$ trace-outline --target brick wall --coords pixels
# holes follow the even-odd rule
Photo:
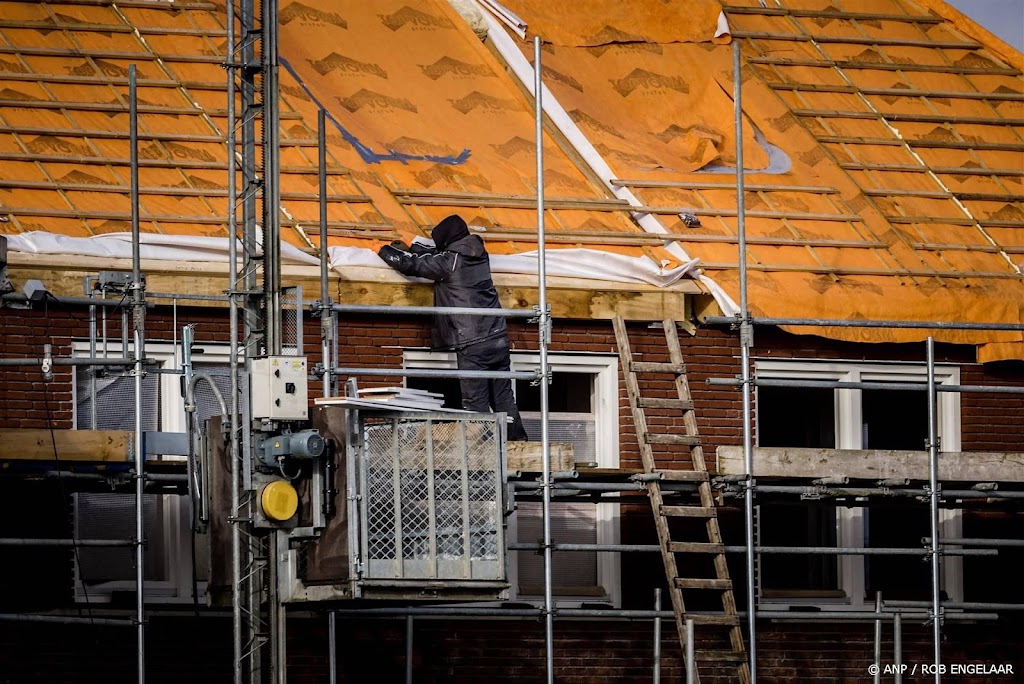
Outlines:
[[[416,682],[531,682],[543,679],[543,626],[541,622],[420,620],[416,624]],[[0,684],[30,682],[65,683],[134,681],[133,636],[121,629],[0,624]],[[872,654],[872,625],[770,624],[759,627],[760,681],[865,681]],[[556,666],[559,682],[650,681],[650,622],[556,622]],[[224,615],[195,618],[154,615],[148,628],[150,682],[225,682],[230,678],[230,622]],[[734,332],[702,329],[697,336],[680,335],[700,430],[709,456],[718,446],[741,444],[741,397],[735,388],[708,385],[707,378],[735,376],[739,371],[739,347]],[[0,427],[71,427],[71,370],[58,367],[53,381],[42,384],[38,368],[0,368]],[[340,682],[401,681],[404,671],[404,622],[391,620],[339,621]],[[429,346],[429,322],[422,318],[352,318],[340,321],[340,365],[400,367],[403,347]],[[0,357],[41,355],[43,341],[50,339],[56,356],[69,355],[71,340],[88,338],[88,322],[84,311],[3,311]],[[1024,399],[1008,395],[962,395],[964,450],[1019,450],[1024,428]],[[858,345],[758,330],[754,354],[785,358],[921,361],[924,345]],[[61,551],[19,555],[17,563],[6,562],[0,583],[22,591],[0,593],[0,612],[29,608],[23,600],[27,587],[52,594],[46,605],[69,605],[70,565]],[[1012,662],[1024,634],[1021,620],[1003,618],[998,624],[946,625],[944,651],[946,661]],[[60,494],[53,484],[20,487],[3,486],[3,535],[24,534],[66,534]],[[293,684],[326,682],[326,626],[323,617],[290,621],[290,671]],[[150,338],[169,342],[182,325],[195,323],[198,343],[227,342],[226,311],[179,307],[175,315],[166,307],[151,311],[146,320]],[[653,589],[665,582],[657,554],[625,554],[622,559],[624,607],[651,608]],[[617,353],[610,323],[556,321],[551,352]],[[1024,364],[973,365],[969,348],[939,345],[939,360],[960,363],[963,384],[1023,384]],[[655,537],[647,504],[623,505],[622,538],[626,543],[654,543]],[[630,324],[631,341],[636,360],[668,361],[662,330]],[[621,466],[639,466],[639,455],[626,395],[620,391]],[[907,623],[904,661],[926,663],[930,653],[930,630]],[[681,682],[684,676],[671,624],[665,623],[663,682]],[[1019,534],[1022,520],[1000,513],[999,522],[971,528],[969,536]],[[516,350],[536,350],[536,327],[513,321],[509,335]],[[727,543],[743,543],[740,509],[724,508],[720,514]],[[305,346],[313,364],[319,355],[319,321],[306,319]],[[650,418],[665,430],[682,430],[681,419],[670,411],[650,411]],[[676,396],[667,377],[647,384],[645,396]],[[659,456],[665,466],[687,467],[684,451]],[[361,385],[394,384],[395,378],[362,378]],[[741,583],[742,558],[731,558],[733,576]],[[112,314],[107,329],[119,336],[120,317]],[[39,506],[24,526],[28,501]],[[887,627],[885,653],[891,652],[891,629]],[[978,594],[978,600],[999,600],[998,596]],[[728,681],[723,677],[705,676],[704,681]],[[309,393],[319,395],[319,383],[313,383]],[[977,564],[974,576],[991,566]]]
[[[536,620],[456,620],[417,618],[413,627],[413,674],[416,684],[540,684],[544,679],[544,626]],[[134,632],[121,628],[0,623],[0,684],[128,684],[135,681]],[[758,680],[767,684],[805,682],[832,684],[872,681],[867,668],[873,662],[874,624],[764,624],[758,629]],[[652,681],[653,623],[616,620],[599,622],[555,621],[554,663],[558,684],[646,683]],[[147,629],[147,681],[153,684],[223,684],[231,681],[231,618],[225,615],[193,618],[156,615],[150,617]],[[342,684],[389,683],[405,681],[406,626],[404,619],[337,619],[338,682]],[[1021,622],[945,626],[942,660],[946,663],[1013,664],[1015,675],[1006,677],[950,676],[943,680],[974,684],[1021,682],[1024,663],[1016,647],[1024,641]],[[328,633],[325,615],[289,619],[289,684],[325,684],[328,680]],[[907,618],[903,628],[903,663],[919,665],[917,677],[904,677],[905,682],[932,681],[920,675],[920,666],[931,662],[931,629]],[[663,621],[661,679],[666,684],[686,681],[681,649],[670,621]],[[707,684],[734,683],[733,668],[701,667],[701,681]],[[892,624],[883,626],[882,664],[892,664],[894,657]],[[716,647],[697,638],[697,649]]]

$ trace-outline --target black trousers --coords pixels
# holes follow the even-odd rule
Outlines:
[[[462,399],[462,407],[467,410],[482,412],[505,412],[513,420],[507,432],[509,441],[526,441],[528,437],[516,405],[510,379],[494,379],[460,378],[460,384]],[[510,371],[510,350],[507,338],[501,337],[474,344],[456,351],[458,370]]]

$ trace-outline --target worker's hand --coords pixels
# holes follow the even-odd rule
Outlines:
[[[407,252],[410,251],[410,246],[401,240],[395,240],[390,243],[390,246],[396,249]]]
[[[402,261],[403,255],[402,251],[391,245],[385,245],[378,251],[378,255],[390,266],[394,268]]]

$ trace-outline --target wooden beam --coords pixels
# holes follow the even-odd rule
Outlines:
[[[674,317],[680,320],[689,320],[691,296],[704,293],[696,281],[685,279],[667,287],[550,276],[548,290],[553,316],[557,318],[609,320],[618,312],[627,320],[650,321]],[[346,269],[344,279],[334,272],[329,275],[329,290],[336,301],[350,304],[431,306],[433,289],[429,283],[413,283],[385,268],[352,267]],[[9,253],[9,277],[15,282],[39,278],[54,295],[81,295],[83,277],[104,270],[131,270],[131,260]],[[192,263],[143,260],[141,269],[147,275],[147,291],[206,296],[223,294],[228,287],[225,263]],[[538,300],[535,276],[496,273],[494,278],[502,303],[509,308],[533,308]],[[284,265],[283,285],[301,285],[306,293],[320,292],[319,267]],[[226,307],[225,301],[194,301],[195,306]]]
[[[889,188],[872,188],[863,190],[864,194],[870,196],[897,197],[915,197],[931,199],[950,199],[954,197],[963,201],[1021,202],[1021,195],[1015,194],[951,192],[922,190],[913,190]]]
[[[769,16],[787,16],[858,21],[889,21],[909,23],[932,24],[938,24],[943,23],[943,19],[930,15],[870,13],[847,12],[832,10],[816,10],[750,6],[731,6],[725,5],[722,10],[727,14]]]
[[[1007,126],[1024,126],[1024,119],[992,117],[975,117],[935,114],[916,114],[908,113],[838,110],[804,109],[794,109],[790,112],[796,116],[811,117],[861,119],[876,120],[880,118],[892,121],[927,123],[965,124]]]
[[[157,53],[149,51],[117,51],[87,50],[79,49],[72,52],[64,48],[58,48],[23,46],[0,46],[0,54],[16,54],[37,56],[64,57],[72,56],[86,58],[120,60],[180,62],[187,63],[199,63],[215,65],[221,65],[225,60],[225,56],[211,55],[198,55],[163,53]]]
[[[647,188],[676,188],[686,190],[736,190],[736,183],[722,183],[678,181],[631,179],[611,179],[610,184],[622,187]],[[838,188],[826,186],[771,185],[767,184],[745,184],[745,190],[749,192],[795,192],[819,194],[838,194]]]
[[[746,266],[750,270],[769,272],[788,272],[822,274],[842,276],[888,276],[895,277],[973,279],[1007,279],[1020,280],[1022,276],[1016,273],[949,271],[933,271],[901,268],[885,269],[852,268],[794,264],[781,264],[751,263]],[[725,270],[732,271],[738,269],[738,264],[734,262],[712,262],[702,261],[700,265],[705,270]]]
[[[131,186],[119,185],[66,183],[62,182],[8,180],[0,179],[0,188],[56,190],[121,194],[128,194],[131,190]],[[150,195],[184,197],[227,197],[227,189],[217,188],[154,187],[138,187],[139,195]],[[372,203],[372,199],[365,195],[344,194],[346,195],[328,195],[327,200],[333,202]],[[318,201],[319,195],[315,193],[286,193],[281,193],[281,200],[297,200]],[[181,217],[180,222],[195,222],[186,217]],[[18,209],[10,213],[19,213]]]
[[[738,244],[738,236],[732,235],[663,233],[632,233],[609,231],[570,231],[552,230],[547,232],[546,239],[551,242],[591,244],[619,244],[658,245],[667,242]],[[750,244],[777,246],[800,246],[846,248],[884,248],[888,245],[881,241],[838,240],[805,238],[788,238],[749,236],[745,239]],[[536,230],[491,228],[483,232],[473,231],[485,240],[507,240],[529,242],[536,242]]]
[[[1004,101],[1024,101],[1024,94],[1018,93],[992,93],[972,91],[934,91],[917,89],[887,88],[873,88],[843,85],[824,84],[788,83],[777,83],[773,82],[766,84],[774,90],[787,90],[801,92],[814,92],[858,94],[878,96],[918,97]]]
[[[530,442],[514,441],[507,443],[507,471],[512,472],[516,471],[530,473],[542,472],[542,452],[540,442]],[[566,471],[571,471],[575,469],[574,451],[572,444],[552,443],[550,447],[550,468],[551,472]]]
[[[531,195],[503,195],[488,193],[461,193],[445,191],[391,190],[401,204],[415,205],[465,207],[494,207],[510,209],[532,209],[536,207],[536,197]],[[624,211],[662,215],[674,215],[686,212],[699,216],[736,217],[737,209],[700,208],[683,206],[632,205],[622,200],[553,197],[545,197],[545,209],[581,210],[610,212]],[[862,220],[859,215],[847,214],[760,211],[752,210],[745,212],[746,217],[792,220],[835,221],[845,222]]]
[[[1024,168],[1017,169],[1009,168],[987,168],[931,166],[891,164],[885,164],[854,162],[838,162],[841,168],[851,170],[908,173],[926,173],[930,172],[938,174],[957,175],[1000,176],[1024,176]]]
[[[114,166],[129,166],[130,160],[126,158],[83,156],[74,156],[20,153],[0,153],[0,161],[14,161],[85,165]],[[227,170],[227,162],[210,162],[175,159],[176,160],[156,159],[139,159],[139,166],[143,168],[195,169]],[[317,166],[282,165],[281,172],[287,174],[318,174]],[[325,170],[328,176],[351,176],[351,170],[341,166],[330,166]]]
[[[842,69],[923,72],[958,74],[993,75],[1008,75],[1013,76],[1020,75],[1020,71],[1012,68],[994,67],[969,67],[950,65],[864,62],[848,60],[822,60],[751,56],[746,59],[749,63],[788,67],[837,68]]]
[[[918,138],[868,138],[856,136],[822,136],[815,136],[822,143],[889,146],[901,146],[906,145],[921,148],[966,150],[1024,151],[1024,144],[1016,143],[995,143],[983,141],[962,141],[930,140]]]
[[[66,30],[80,32],[88,32],[132,34],[136,31],[140,33],[154,35],[178,35],[195,37],[218,38],[223,38],[227,35],[226,31],[219,29],[199,29],[176,27],[142,26],[130,26],[126,24],[106,24],[75,22],[59,22],[35,20],[0,20],[0,29],[29,29],[49,31],[58,30]],[[66,4],[61,0],[60,4]]]
[[[732,37],[737,38],[794,42],[814,42],[819,43],[865,45],[920,47],[936,49],[956,49],[971,50],[984,48],[981,44],[971,41],[935,41],[892,38],[881,38],[842,36],[818,34],[797,34],[741,31],[731,31]]]
[[[151,0],[117,0],[117,6],[124,8],[165,10],[172,13],[176,13],[185,10],[218,10],[217,6],[211,3],[194,1],[158,2]],[[66,5],[109,7],[114,0],[59,0],[59,4]]]
[[[126,431],[90,430],[60,430],[0,428],[0,460],[122,462],[130,461],[134,433]]]
[[[901,479],[929,480],[928,454],[924,451],[814,449],[756,447],[753,454],[753,473],[755,477],[805,478],[838,477],[867,480]],[[939,460],[939,479],[946,481],[984,482],[1024,482],[1024,452],[941,452]],[[744,473],[744,459],[742,446],[720,446],[716,451],[718,475],[740,475]]]

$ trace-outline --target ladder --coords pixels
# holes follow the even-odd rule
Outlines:
[[[750,673],[715,505],[697,426],[695,413],[675,321],[666,319],[663,323],[670,363],[634,361],[625,322],[621,316],[615,316],[613,325],[645,474],[660,476],[645,481],[653,512],[679,639],[685,653],[685,624],[688,619],[698,626],[727,631],[730,650],[703,650],[695,652],[697,679],[700,664],[734,665],[741,684],[750,684]],[[675,409],[683,412],[685,434],[650,432],[645,409]],[[723,612],[719,615],[686,615],[684,591],[689,592],[716,592],[720,597]],[[666,481],[697,483],[700,505],[665,505],[661,483]],[[677,398],[641,397],[638,375],[673,376]],[[693,470],[658,469],[653,444],[673,449],[688,449]],[[678,554],[699,554],[712,560],[714,577],[681,577]],[[699,541],[673,539],[670,521],[682,518],[704,520],[704,532]]]

